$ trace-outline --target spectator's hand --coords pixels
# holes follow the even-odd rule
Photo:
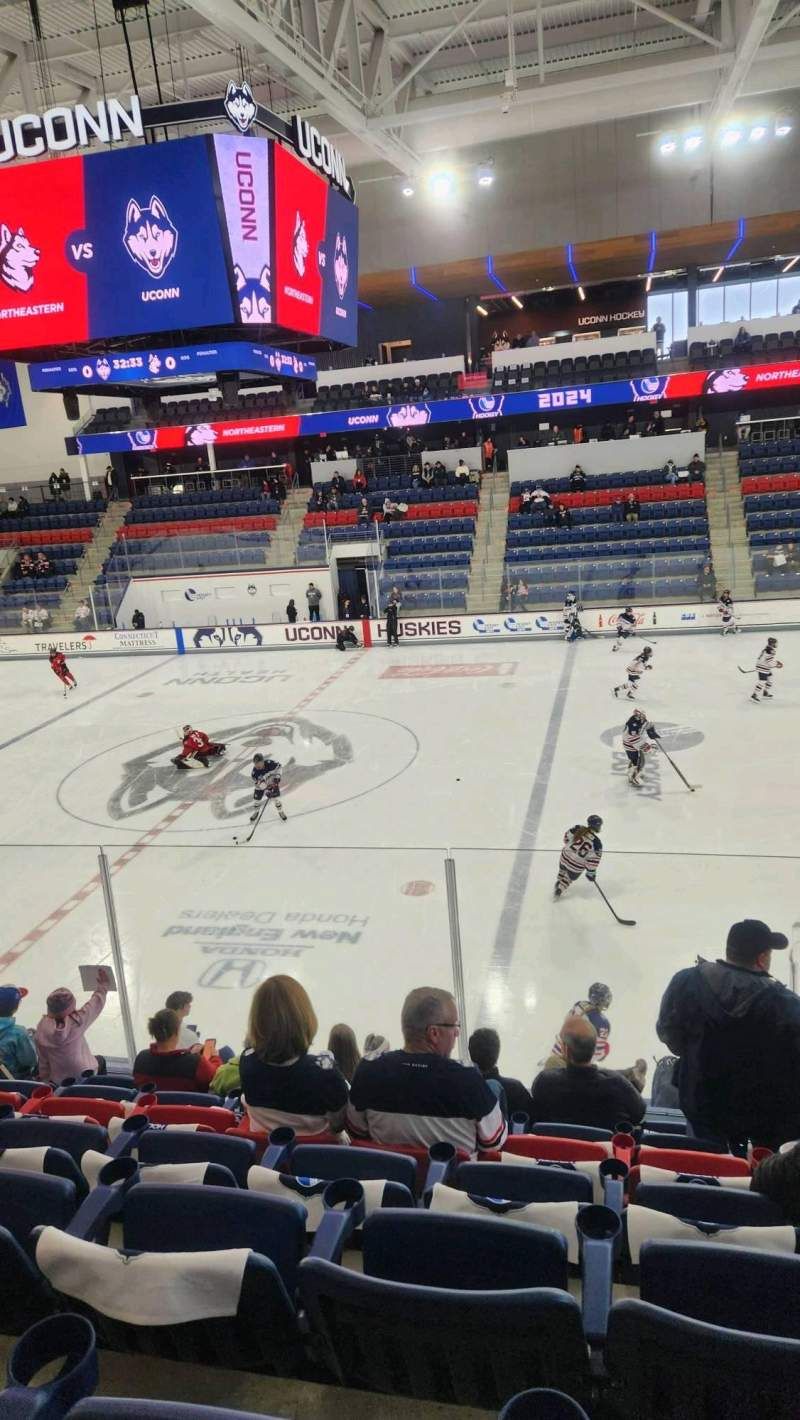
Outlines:
[[[111,976],[107,969],[99,966],[97,976],[97,989],[110,989],[111,983]]]

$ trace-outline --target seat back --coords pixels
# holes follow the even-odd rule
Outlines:
[[[35,1115],[16,1119],[0,1120],[0,1149],[11,1148],[45,1147],[64,1151],[79,1165],[84,1153],[88,1150],[104,1152],[108,1143],[106,1131],[95,1124],[89,1124],[76,1120],[46,1119]]]
[[[188,1104],[165,1104],[155,1103],[142,1106],[142,1112],[146,1113],[148,1120],[154,1124],[201,1124],[221,1134],[237,1125],[237,1118],[233,1111],[212,1106],[199,1105],[195,1102]]]
[[[189,1403],[135,1399],[112,1399],[105,1396],[82,1400],[70,1410],[68,1420],[278,1420],[260,1413]],[[564,1420],[568,1420],[569,1412],[564,1412]],[[558,1420],[555,1412],[551,1420]]]
[[[25,1244],[33,1229],[40,1225],[51,1225],[64,1229],[76,1211],[77,1204],[77,1192],[74,1184],[63,1178],[27,1172],[3,1171],[0,1162],[0,1226],[8,1230],[21,1245]]]
[[[503,1408],[497,1420],[590,1420],[583,1408],[563,1392],[538,1387],[522,1393],[512,1398]]]
[[[194,1162],[208,1162],[221,1165],[229,1169],[240,1187],[246,1188],[248,1170],[256,1161],[256,1146],[252,1141],[204,1131],[195,1133],[168,1128],[164,1130],[145,1130],[137,1142],[136,1149],[140,1162],[145,1165]]]
[[[553,1230],[498,1219],[383,1208],[366,1219],[363,1232],[363,1265],[365,1274],[386,1280],[424,1286],[479,1290],[495,1290],[537,1286],[566,1289],[568,1280],[567,1243],[563,1236]]]
[[[381,1179],[402,1184],[414,1193],[416,1185],[417,1163],[406,1155],[384,1150],[337,1145],[331,1146],[307,1144],[295,1147],[292,1153],[291,1168],[295,1176],[334,1180],[348,1178],[360,1180]]]
[[[640,1255],[640,1295],[642,1300],[700,1321],[765,1335],[780,1335],[800,1341],[800,1256],[732,1246],[670,1241],[651,1241],[643,1244]]]
[[[25,1248],[6,1227],[0,1223],[0,1311],[4,1331],[17,1335],[56,1310],[56,1300],[55,1296],[29,1257]]]
[[[122,1086],[102,1085],[93,1083],[78,1083],[62,1086],[57,1092],[58,1097],[89,1099],[101,1099],[121,1102],[135,1100],[137,1092],[135,1087],[129,1088]]]
[[[635,1199],[637,1205],[654,1209],[688,1221],[701,1222],[726,1226],[780,1226],[786,1222],[782,1209],[770,1199],[761,1194],[748,1192],[744,1189],[716,1187],[700,1183],[667,1183],[661,1184],[639,1184],[636,1190]]]
[[[524,1164],[518,1165],[499,1163],[470,1163],[461,1164],[456,1170],[452,1181],[453,1186],[469,1194],[512,1200],[518,1202],[573,1201],[591,1203],[593,1196],[592,1182],[588,1176],[568,1167],[548,1167]]]

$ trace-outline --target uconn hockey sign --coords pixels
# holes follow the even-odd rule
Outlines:
[[[0,119],[0,163],[6,163],[15,158],[36,158],[48,153],[60,153],[87,147],[94,141],[105,143],[119,142],[125,135],[140,139],[145,135],[139,99],[133,95],[125,102],[115,99],[100,100],[91,108],[81,103],[71,107],[61,105],[55,106],[40,114],[24,113],[12,119]]]

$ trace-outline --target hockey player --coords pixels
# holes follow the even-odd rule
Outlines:
[[[188,761],[193,760],[198,762],[205,768],[209,768],[209,759],[224,754],[227,745],[221,743],[213,742],[205,732],[193,729],[191,725],[184,725],[182,731],[183,741],[181,751],[172,761],[177,767],[185,769],[188,765]]]
[[[565,620],[569,614],[575,611],[580,611],[581,607],[575,594],[570,590],[565,595],[562,615]]]
[[[637,625],[637,619],[636,614],[631,606],[627,606],[617,617],[617,638],[612,647],[612,651],[618,651],[622,642],[635,633]]]
[[[730,590],[724,590],[720,595],[717,609],[722,621],[722,635],[738,632],[739,628],[736,620],[732,596]]]
[[[593,1063],[603,1067],[610,1050],[610,1023],[605,1013],[612,1001],[612,992],[605,983],[595,982],[588,989],[587,997],[574,1003],[567,1015],[571,1017],[586,1017],[594,1027],[597,1034]],[[566,1062],[563,1043],[560,1033],[554,1041],[550,1055],[542,1064],[545,1069],[566,1067]]]
[[[763,694],[763,698],[772,698],[772,680],[773,670],[783,668],[783,663],[777,659],[777,638],[769,637],[765,647],[757,658],[756,669],[758,676],[758,680],[750,699],[758,703]]]
[[[643,671],[652,669],[652,650],[651,646],[645,646],[642,652],[633,659],[627,667],[627,681],[612,688],[616,699],[621,691],[627,689],[627,698],[633,700]]]
[[[602,843],[597,835],[602,826],[602,819],[594,814],[589,816],[585,825],[581,824],[576,825],[566,831],[560,857],[557,878],[554,888],[554,899],[559,899],[571,884],[585,871],[588,881],[594,881],[602,854]]]
[[[279,816],[283,822],[287,820],[280,796],[280,782],[282,767],[279,762],[271,758],[266,758],[258,752],[254,757],[251,775],[254,782],[254,799],[256,807],[250,819],[252,823],[258,818],[262,799],[273,800]]]
[[[49,662],[52,670],[64,686],[64,696],[66,697],[67,691],[77,687],[77,681],[68,668],[65,655],[54,646],[50,646],[49,651]]]
[[[641,787],[640,774],[644,767],[646,754],[655,747],[653,742],[661,738],[654,726],[648,719],[646,713],[643,709],[637,707],[626,723],[623,730],[623,746],[629,762],[628,775],[628,782],[635,787]]]

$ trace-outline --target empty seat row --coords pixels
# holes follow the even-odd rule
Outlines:
[[[755,362],[763,358],[776,357],[783,359],[791,358],[800,348],[800,330],[789,328],[783,331],[749,335],[741,341],[730,337],[708,342],[700,340],[689,342],[689,358],[691,368],[700,368],[710,362],[716,365],[728,366]]]

